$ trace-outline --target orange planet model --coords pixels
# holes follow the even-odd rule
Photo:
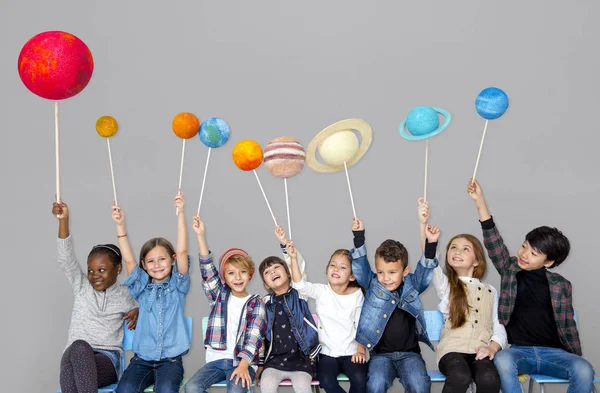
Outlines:
[[[187,112],[182,112],[175,116],[172,122],[172,128],[175,134],[179,137],[183,139],[189,139],[193,137],[198,134],[200,128],[200,124],[198,118],[194,114]]]
[[[110,116],[103,116],[98,118],[96,124],[96,130],[99,135],[103,137],[108,138],[114,136],[118,131],[118,125],[117,120]]]
[[[232,152],[232,157],[234,162],[237,167],[245,171],[250,171],[256,169],[261,165],[263,158],[263,154],[262,149],[258,143],[252,140],[243,140],[235,145]]]

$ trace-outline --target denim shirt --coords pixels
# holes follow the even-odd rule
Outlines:
[[[433,276],[433,269],[438,266],[437,258],[429,259],[422,256],[414,273],[409,273],[404,279],[402,293],[392,292],[387,289],[378,281],[376,273],[372,271],[366,253],[366,245],[357,248],[353,248],[350,253],[352,260],[352,269],[357,282],[367,291],[360,318],[356,337],[357,341],[370,351],[377,345],[395,308],[399,307],[413,316],[416,320],[418,339],[434,350],[427,334],[422,303],[419,296],[429,285]]]
[[[191,342],[186,325],[184,311],[186,296],[190,287],[190,274],[182,274],[177,272],[177,265],[175,262],[170,279],[160,283],[152,283],[146,271],[137,265],[128,278],[122,285],[128,287],[130,293],[139,303],[139,313],[136,330],[132,343],[133,351],[137,356],[147,361],[156,361],[167,358],[172,358],[184,354],[189,350]],[[191,259],[188,255],[188,273]]]

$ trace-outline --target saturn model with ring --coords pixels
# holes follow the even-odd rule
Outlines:
[[[339,121],[327,127],[314,137],[310,143],[306,152],[306,162],[312,169],[318,172],[336,172],[344,169],[344,163],[348,168],[359,161],[369,148],[372,142],[373,136],[372,128],[366,121],[356,118],[352,118]],[[322,159],[326,164],[319,162],[316,157],[317,149]],[[361,137],[360,144],[354,131],[358,132]]]
[[[446,129],[450,123],[452,118],[450,114],[447,110],[425,106],[420,106],[412,109],[407,116],[402,122],[399,127],[399,132],[402,137],[408,140],[423,140],[428,139],[440,133]],[[438,114],[441,114],[446,119],[440,127]]]

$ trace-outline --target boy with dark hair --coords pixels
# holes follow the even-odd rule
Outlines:
[[[570,242],[557,228],[541,227],[537,228],[528,233],[516,256],[511,257],[489,212],[480,186],[477,181],[470,180],[467,189],[468,193],[475,202],[483,231],[484,242],[488,255],[501,276],[501,289],[498,312],[500,322],[505,325],[511,347],[499,352],[494,359],[501,381],[502,393],[522,392],[517,375],[537,373],[570,380],[569,392],[591,392],[593,388],[594,371],[590,363],[581,357],[581,347],[572,304],[572,292],[570,282],[560,275],[546,270],[562,264],[570,252]]]
[[[350,253],[352,260],[352,270],[357,281],[366,291],[365,298],[356,334],[356,340],[371,352],[367,384],[367,393],[384,393],[392,386],[394,379],[398,378],[408,393],[430,393],[431,382],[427,372],[425,363],[420,353],[419,341],[425,342],[433,351],[433,347],[427,335],[422,305],[419,296],[428,286],[433,276],[433,269],[438,266],[436,251],[439,229],[432,226],[427,226],[425,251],[418,264],[414,273],[410,274],[407,249],[398,241],[388,239],[377,248],[375,256],[376,273],[372,271],[366,254],[364,225],[359,219],[353,218],[354,247]]]

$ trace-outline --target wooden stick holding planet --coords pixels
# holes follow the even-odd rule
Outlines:
[[[480,92],[475,101],[476,112],[485,119],[484,128],[476,161],[475,167],[472,178],[472,183],[474,183],[487,130],[489,120],[493,120],[498,118],[504,114],[508,107],[509,103],[506,93],[500,89],[495,87],[488,87]]]
[[[345,173],[354,217],[357,218],[348,170],[348,168],[358,162],[366,152],[372,143],[373,134],[371,126],[364,120],[356,118],[342,120],[330,125],[317,134],[310,143],[306,153],[306,163],[314,170],[321,173],[330,172],[335,172],[344,169]],[[317,158],[317,152],[325,163],[321,163]],[[360,143],[355,132],[359,133],[361,137]]]
[[[230,134],[230,129],[228,124],[222,118],[213,117],[202,122],[199,133],[199,137],[202,143],[208,147],[207,159],[206,162],[197,212],[198,217],[199,216],[202,202],[206,178],[209,164],[210,156],[212,148],[217,148],[222,146],[229,140]]]
[[[113,117],[109,116],[103,116],[98,118],[96,122],[96,130],[98,134],[106,139],[108,150],[109,160],[111,175],[113,191],[114,203],[115,206],[118,206],[118,202],[117,197],[114,174],[112,158],[110,143],[110,138],[115,135],[118,131],[118,123]]]
[[[182,150],[178,190],[179,194],[181,191],[184,159],[185,151],[185,144],[186,140],[192,138],[198,134],[200,127],[199,119],[194,114],[187,112],[181,112],[175,116],[172,122],[172,128],[174,133],[183,140],[182,146]],[[177,207],[176,211],[176,215],[178,215],[179,211]]]
[[[401,136],[407,140],[425,140],[426,149],[425,152],[425,167],[423,200],[427,202],[427,185],[428,163],[428,140],[432,137],[444,131],[449,125],[452,119],[451,114],[446,110],[439,108],[435,108],[427,106],[419,106],[412,109],[407,116],[402,122],[399,127],[399,132]],[[440,127],[439,118],[440,114],[446,119]]]
[[[277,225],[277,222],[272,210],[265,192],[257,173],[256,170],[261,164],[263,160],[263,151],[259,144],[253,140],[242,140],[235,145],[232,151],[232,158],[236,166],[243,171],[253,171],[254,174],[262,193],[275,225]]]
[[[73,34],[61,31],[47,31],[38,34],[29,39],[21,49],[18,59],[18,71],[23,84],[33,93],[45,99],[54,100],[55,140],[56,199],[59,203],[61,199],[60,188],[58,101],[70,98],[81,92],[88,84],[92,76],[94,64],[91,52],[85,43]]]
[[[290,241],[292,238],[292,228],[291,223],[287,179],[295,176],[301,172],[304,167],[305,157],[305,152],[303,147],[296,139],[289,137],[278,137],[267,144],[264,151],[264,162],[267,169],[273,176],[284,179],[284,185],[288,226],[288,234]]]

